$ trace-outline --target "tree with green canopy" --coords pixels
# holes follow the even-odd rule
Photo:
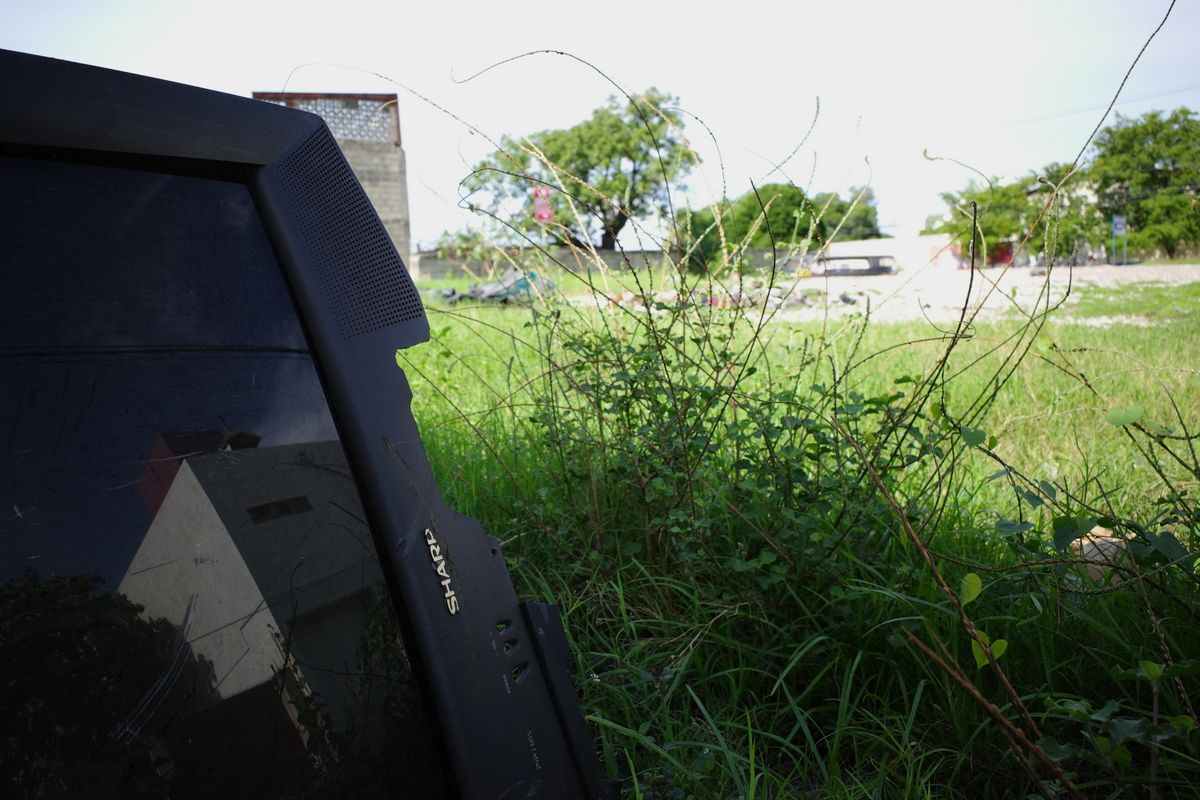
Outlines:
[[[826,226],[816,219],[817,213],[812,203],[800,189],[790,184],[768,184],[745,193],[734,202],[727,217],[727,235],[749,247],[789,247],[809,238],[823,240]]]
[[[1096,207],[1090,180],[1086,170],[1072,170],[1070,164],[1052,163],[1041,170],[1006,183],[995,177],[985,184],[971,180],[963,190],[943,193],[942,198],[950,210],[949,218],[930,217],[924,233],[949,233],[961,243],[965,255],[970,249],[972,220],[975,212],[977,252],[989,262],[1009,260],[1020,245],[1027,255],[1051,257],[1058,259],[1075,257],[1089,247],[1103,248],[1107,229]]]
[[[1131,248],[1145,252],[1160,251],[1173,258],[1180,247],[1200,243],[1200,213],[1196,210],[1200,188],[1200,120],[1185,107],[1167,114],[1154,110],[1137,119],[1121,117],[1098,133],[1090,153],[1090,162],[1074,169],[1071,164],[1053,163],[1036,172],[1005,183],[995,178],[983,185],[972,180],[965,189],[941,195],[950,210],[948,218],[931,217],[924,232],[950,233],[967,249],[971,242],[972,201],[978,206],[977,247],[986,244],[989,261],[1027,239],[1026,253],[1058,258],[1076,255],[1084,248],[1104,248],[1114,214],[1127,217]]]
[[[630,221],[658,213],[669,218],[673,213],[671,191],[699,159],[684,138],[676,97],[652,88],[631,97],[612,97],[588,119],[566,129],[542,131],[521,139],[504,136],[497,151],[478,165],[464,183],[472,207],[482,209],[525,236],[542,224],[549,237],[557,244],[615,250],[618,236]],[[551,219],[534,219],[533,189],[548,187]]]
[[[840,240],[880,238],[874,195],[871,189],[850,188],[850,200],[833,193],[821,193],[809,198],[796,185],[780,183],[753,188],[734,200],[699,209],[686,211],[679,214],[676,246],[685,253],[688,263],[697,268],[716,262],[723,246],[730,251],[736,248],[773,248],[785,250],[808,246],[822,247],[835,235]]]
[[[1040,213],[1040,222],[1030,238],[1029,248],[1033,252],[1062,258],[1077,255],[1080,250],[1093,248],[1103,250],[1106,242],[1108,227],[1096,204],[1092,179],[1087,170],[1073,170],[1071,164],[1055,162],[1045,166],[1033,180],[1032,189],[1028,196],[1032,202],[1035,219]]]
[[[881,238],[886,238],[879,228],[876,202],[873,189],[869,187],[850,187],[847,200],[835,193],[820,193],[813,196],[812,203],[820,214],[822,225],[828,236],[832,236],[841,241],[851,241]]]
[[[1006,184],[996,177],[985,183],[972,180],[961,191],[941,193],[941,197],[950,209],[950,218],[939,222],[929,233],[948,233],[960,241],[964,254],[970,251],[973,232],[977,252],[988,261],[1002,260],[1005,253],[1011,253],[1013,244],[1021,240],[1037,218],[1037,210],[1031,196],[1038,188],[1036,178],[1028,176]],[[973,219],[976,227],[972,232]]]
[[[684,211],[679,214],[675,235],[677,247],[685,253],[686,260],[696,269],[718,261],[720,252],[746,248],[791,248],[808,240],[823,241],[824,230],[812,204],[800,189],[790,184],[768,184],[747,192],[732,202],[728,201],[705,208]]]
[[[1151,111],[1136,119],[1118,116],[1115,123],[1102,130],[1095,139],[1091,174],[1094,181],[1098,208],[1107,221],[1115,214],[1127,216],[1131,244],[1136,250],[1161,251],[1172,259],[1180,247],[1200,243],[1200,213],[1195,209],[1200,195],[1200,119],[1186,107],[1168,113]]]

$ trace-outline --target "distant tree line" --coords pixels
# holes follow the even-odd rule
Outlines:
[[[1139,254],[1172,258],[1200,243],[1200,119],[1185,107],[1169,113],[1151,111],[1136,119],[1118,115],[1115,122],[1099,131],[1084,161],[1073,172],[1068,164],[1053,163],[1038,171],[1009,182],[994,179],[986,183],[972,181],[962,190],[941,195],[949,211],[927,221],[925,233],[949,233],[958,239],[966,254],[972,242],[972,202],[978,208],[974,242],[978,255],[992,261],[1006,261],[1023,241],[1023,252],[1031,257],[1069,259],[1088,252],[1104,252],[1111,239],[1114,215],[1126,217],[1129,250]]]
[[[670,229],[665,245],[683,254],[692,266],[702,266],[734,256],[744,248],[818,249],[832,240],[882,238],[872,189],[852,187],[846,197],[830,193],[807,194],[791,183],[767,184],[704,208],[682,208],[678,200],[683,181],[700,159],[684,138],[677,98],[652,87],[639,94],[611,98],[589,118],[567,129],[542,131],[522,138],[503,137],[498,150],[479,163],[463,183],[465,206],[491,217],[499,234],[482,237],[519,245],[534,242],[611,250],[632,221],[656,217],[666,220]],[[1126,217],[1131,252],[1172,257],[1200,243],[1200,119],[1187,108],[1168,113],[1153,111],[1135,119],[1117,115],[1115,122],[1099,132],[1079,168],[1057,162],[1015,180],[972,181],[959,191],[943,193],[947,213],[927,219],[925,233],[949,233],[958,240],[965,256],[973,246],[988,261],[1008,261],[1019,246],[1030,257],[1067,259],[1105,253],[1114,215]],[[443,238],[438,249],[478,252],[479,236]],[[972,231],[972,202],[978,209],[977,224]]]

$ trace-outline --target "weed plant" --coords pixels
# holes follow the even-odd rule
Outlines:
[[[717,303],[749,284],[735,241],[704,272],[689,271],[686,251],[665,271],[609,271],[595,254],[576,251],[570,264],[545,251],[529,256],[531,269],[567,269],[595,302],[540,297],[527,312],[469,309],[433,312],[436,345],[397,356],[422,396],[439,398],[433,407],[417,409],[430,455],[451,503],[481,520],[502,542],[519,591],[561,604],[577,658],[575,673],[606,771],[634,798],[951,797],[1195,797],[1200,783],[1200,733],[1194,705],[1200,661],[1195,434],[1195,371],[1118,360],[1117,343],[1075,344],[1078,328],[1058,325],[1048,287],[1011,323],[979,327],[965,302],[958,323],[944,330],[876,327],[869,317],[799,326],[777,322],[767,306]],[[1117,549],[1098,556],[1088,537],[1098,526],[1112,533]],[[780,276],[769,270],[756,278],[770,288]],[[1198,335],[1194,321],[1178,333],[1188,342]]]

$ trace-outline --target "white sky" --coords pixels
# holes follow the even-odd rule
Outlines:
[[[586,117],[614,90],[604,77],[565,57],[542,55],[501,66],[467,83],[455,82],[497,61],[536,49],[565,50],[590,61],[631,92],[653,85],[679,96],[682,108],[704,120],[714,133],[724,158],[727,192],[737,197],[801,142],[819,97],[821,111],[815,132],[785,169],[791,180],[814,191],[840,191],[869,181],[877,194],[881,225],[891,234],[916,233],[928,215],[944,211],[938,192],[962,187],[972,174],[949,161],[929,162],[921,153],[956,158],[991,176],[1010,177],[1075,156],[1170,0],[925,0],[910,2],[724,2],[711,12],[708,4],[615,0],[596,3],[452,0],[412,2],[210,0],[192,3],[157,0],[0,0],[0,47],[131,71],[242,95],[255,91],[399,91],[414,243],[430,245],[441,231],[468,226],[472,216],[457,208],[458,182],[491,148],[487,141],[433,106],[362,70],[381,73],[433,100],[491,137],[568,126]],[[1154,108],[1200,107],[1200,0],[1181,0],[1127,83],[1116,110],[1132,116]],[[705,162],[688,182],[693,204],[710,201],[722,189],[716,151],[703,128],[692,122],[686,132]]]

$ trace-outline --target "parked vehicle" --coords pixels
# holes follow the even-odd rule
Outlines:
[[[787,272],[804,272],[816,276],[861,276],[894,274],[898,266],[893,256],[840,256],[822,255],[795,256],[784,267]]]

